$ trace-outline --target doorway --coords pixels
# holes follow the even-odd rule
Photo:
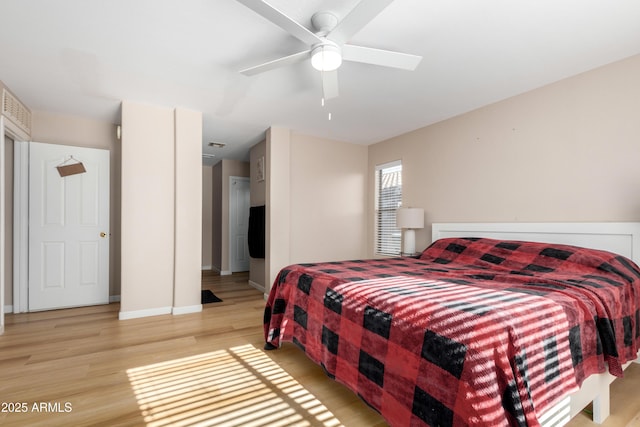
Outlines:
[[[22,158],[23,162],[16,162],[15,176],[21,188],[27,189],[28,196],[20,198],[16,205],[18,221],[17,229],[19,234],[28,227],[28,234],[17,237],[16,254],[18,268],[13,272],[16,277],[14,291],[14,312],[32,311],[100,304],[108,304],[109,297],[109,150],[29,142],[16,143],[17,158]],[[56,167],[69,164],[82,164],[85,172],[63,176]]]
[[[229,265],[231,273],[249,271],[250,263],[248,245],[248,230],[250,206],[250,180],[246,177],[241,177],[231,176],[229,183],[229,255]]]

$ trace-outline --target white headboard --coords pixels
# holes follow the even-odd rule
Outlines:
[[[594,223],[589,223],[432,223],[432,241],[447,237],[481,237],[508,240],[516,240],[555,243],[572,245],[608,251],[622,255],[633,260],[636,264],[640,264],[640,222],[610,222]]]

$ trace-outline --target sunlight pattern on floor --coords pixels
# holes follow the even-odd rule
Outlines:
[[[179,426],[253,427],[296,426],[313,426],[340,427],[341,423],[320,401],[260,350],[250,344],[221,350],[155,364],[129,369],[127,373],[143,417],[148,427]]]

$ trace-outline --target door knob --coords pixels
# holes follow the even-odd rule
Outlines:
[[[106,233],[104,232],[100,232],[100,237],[104,238],[105,236],[106,238]]]

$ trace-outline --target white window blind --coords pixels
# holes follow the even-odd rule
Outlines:
[[[376,246],[375,250],[376,254],[385,255],[399,255],[401,250],[401,230],[396,227],[396,211],[401,206],[402,196],[402,165],[401,161],[397,161],[376,166],[376,174],[375,178],[376,192],[375,204],[376,226]]]

